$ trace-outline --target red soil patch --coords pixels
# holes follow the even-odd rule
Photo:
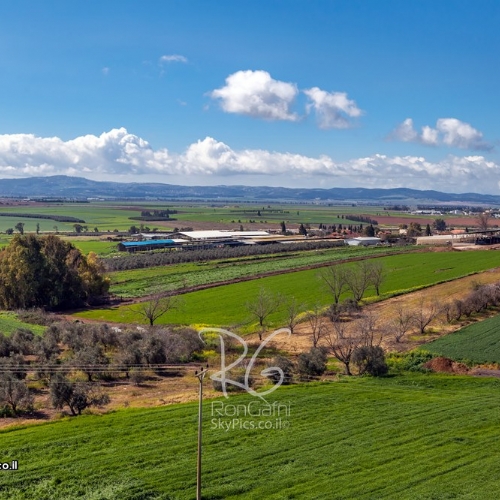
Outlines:
[[[467,374],[469,370],[467,366],[462,363],[456,362],[448,358],[442,357],[438,357],[429,361],[423,365],[424,368],[429,369],[436,372],[448,373],[463,374]]]

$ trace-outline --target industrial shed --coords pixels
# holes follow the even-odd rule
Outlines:
[[[175,248],[179,247],[183,244],[188,243],[186,240],[172,239],[160,239],[156,240],[148,240],[138,241],[120,242],[118,245],[118,250],[121,251],[133,252],[140,251],[148,251],[160,249],[171,248]]]
[[[356,237],[358,238],[354,238],[345,240],[346,244],[352,246],[371,246],[376,245],[381,243],[381,239],[377,237]]]

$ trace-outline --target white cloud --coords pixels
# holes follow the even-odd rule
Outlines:
[[[108,67],[104,67],[101,69],[101,73],[105,76],[107,76],[109,74],[110,70],[110,68]]]
[[[352,122],[351,118],[355,118],[361,116],[363,112],[357,106],[354,100],[348,99],[347,94],[343,92],[327,92],[317,87],[314,87],[303,91],[310,101],[308,105],[308,111],[314,108],[320,128],[328,129],[331,128],[348,128],[352,126]]]
[[[285,120],[294,121],[298,119],[298,115],[290,110],[298,93],[297,85],[273,79],[268,72],[260,70],[256,71],[248,70],[234,73],[226,78],[226,85],[209,93],[212,98],[219,100],[222,108],[225,112],[242,114],[257,118],[269,120]]]
[[[171,54],[173,55],[164,55],[159,58],[159,62],[162,63],[179,62],[183,63],[187,63],[188,59],[184,56],[176,54]]]
[[[0,135],[0,176],[5,177],[45,176],[58,174],[75,175],[96,179],[139,181],[159,180],[163,182],[171,182],[203,184],[216,182],[230,184],[236,179],[246,184],[258,183],[290,186],[329,187],[412,187],[418,189],[432,189],[455,192],[473,191],[491,193],[500,182],[500,165],[480,155],[459,157],[451,155],[440,161],[430,161],[423,157],[413,156],[389,156],[376,154],[339,163],[328,156],[310,157],[304,155],[255,149],[234,150],[230,146],[209,136],[190,145],[181,153],[171,153],[166,149],[153,149],[147,141],[120,128],[99,135],[88,135],[65,141],[57,137],[43,138],[28,134]]]
[[[418,133],[414,130],[413,125],[413,121],[411,118],[407,118],[391,133],[391,138],[405,142],[414,142],[418,141]]]
[[[423,126],[420,134],[413,128],[413,120],[409,117],[403,122],[391,133],[391,138],[405,142],[415,142],[431,146],[444,145],[462,149],[479,150],[483,150],[487,151],[493,149],[493,146],[483,141],[483,134],[469,124],[461,121],[455,118],[438,118],[435,129],[429,126]]]

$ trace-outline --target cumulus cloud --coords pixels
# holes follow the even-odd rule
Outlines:
[[[209,137],[188,146],[184,152],[172,153],[165,149],[153,149],[148,142],[121,127],[98,135],[88,135],[65,141],[56,137],[43,138],[30,134],[0,135],[0,176],[5,177],[45,176],[59,174],[76,175],[97,179],[121,179],[144,181],[152,179],[168,182],[175,178],[176,182],[191,183],[194,178],[200,185],[209,179],[220,179],[220,182],[229,183],[231,178],[246,179],[250,184],[254,178],[265,183],[278,183],[282,185],[297,186],[378,187],[412,187],[418,189],[440,189],[459,192],[468,191],[491,192],[500,182],[500,165],[480,155],[459,157],[451,155],[440,161],[431,161],[419,156],[388,156],[380,154],[338,162],[328,156],[311,157],[304,155],[255,149],[235,150],[225,143]]]
[[[188,59],[184,56],[176,54],[172,54],[170,55],[164,55],[159,58],[159,60],[160,64],[165,63],[176,62],[187,63]]]
[[[154,151],[146,141],[134,135],[128,133],[126,129],[120,128],[103,133],[99,136],[91,135],[82,136],[72,140],[64,141],[57,137],[43,138],[28,134],[0,135],[0,172],[32,175],[65,174],[71,175],[78,172],[84,175],[88,173],[129,174],[157,171],[164,171],[169,162],[168,150],[163,150]]]
[[[308,112],[312,109],[315,111],[319,127],[324,129],[335,128],[348,128],[352,126],[352,119],[362,115],[362,110],[358,108],[354,100],[350,100],[345,92],[328,92],[316,87],[314,87],[303,91],[310,101],[307,106]]]
[[[488,151],[494,148],[489,144],[483,140],[483,134],[469,124],[461,121],[455,118],[438,118],[435,129],[429,126],[423,126],[420,134],[414,128],[412,118],[408,118],[391,133],[391,138],[405,142],[415,142],[431,146],[444,145],[461,149],[480,150]]]
[[[260,70],[254,71],[248,70],[246,71],[239,71],[227,77],[225,81],[226,85],[209,93],[213,99],[219,100],[221,107],[225,112],[242,114],[257,118],[269,120],[280,120],[297,121],[298,115],[290,110],[298,93],[297,85],[273,79],[268,72]]]

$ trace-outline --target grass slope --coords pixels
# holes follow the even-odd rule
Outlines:
[[[424,346],[424,348],[433,353],[457,360],[466,360],[478,363],[490,363],[488,362],[500,363],[500,314],[494,317],[468,326],[458,331],[440,338]]]
[[[160,319],[158,323],[217,325],[231,326],[245,323],[250,320],[244,304],[255,299],[261,287],[286,296],[294,296],[307,307],[311,307],[315,304],[328,305],[332,300],[318,277],[318,269],[285,274],[188,293],[182,296],[182,307],[169,313]],[[386,268],[387,276],[381,290],[386,296],[450,280],[498,266],[498,258],[496,252],[486,251],[472,252],[436,252],[395,255],[378,259]],[[141,317],[134,311],[140,306],[134,305],[87,311],[78,314],[78,316],[105,321],[130,322],[141,322]],[[286,315],[282,310],[268,318],[274,326],[282,324]],[[365,296],[373,296],[375,291],[369,290]],[[348,267],[354,264],[343,264]]]
[[[498,472],[500,429],[498,425],[498,380],[415,374],[402,377],[377,380],[366,378],[281,388],[272,397],[291,406],[290,428],[282,430],[253,430],[235,429],[228,432],[212,428],[210,402],[204,402],[204,499],[394,499],[497,499],[500,486]],[[0,432],[2,461],[19,460],[19,471],[3,471],[0,475],[1,498],[51,500],[72,498],[91,499],[193,499],[195,490],[197,404],[186,404],[145,410],[125,410],[103,416],[84,416],[48,424]],[[228,404],[245,404],[252,399],[248,396],[232,396]]]
[[[26,323],[18,319],[16,314],[12,312],[2,311],[0,314],[0,332],[7,334],[11,334],[17,329],[23,328],[28,329],[37,334],[41,334],[47,329],[43,326]]]

